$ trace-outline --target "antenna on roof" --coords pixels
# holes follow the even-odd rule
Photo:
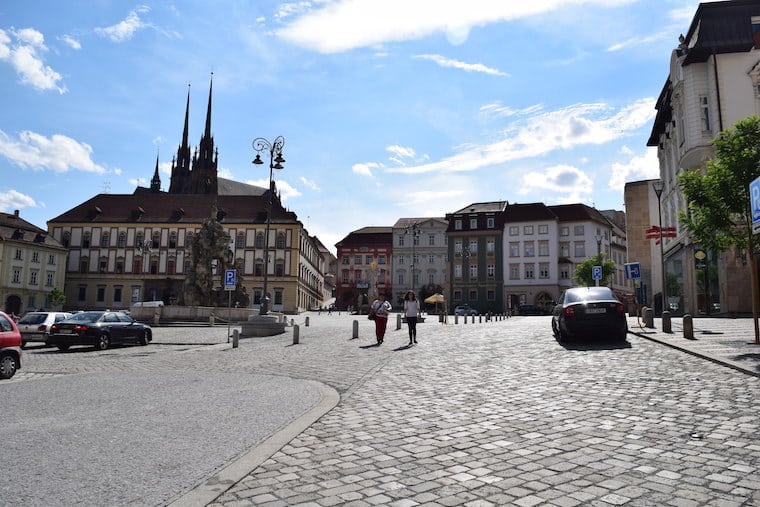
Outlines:
[[[103,193],[107,194],[110,193],[110,181],[106,180],[103,183]]]

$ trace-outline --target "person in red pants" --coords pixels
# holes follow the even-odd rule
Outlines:
[[[375,324],[376,336],[378,345],[382,344],[383,342],[388,320],[388,316],[391,309],[391,304],[386,300],[386,296],[384,293],[380,293],[377,298],[372,304],[370,308],[370,312],[373,312],[375,317],[374,320]]]

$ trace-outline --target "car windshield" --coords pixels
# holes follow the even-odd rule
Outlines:
[[[573,303],[586,301],[605,300],[616,300],[611,290],[607,287],[590,287],[586,288],[572,290],[568,290],[566,297],[566,303]]]
[[[25,315],[19,320],[18,324],[41,324],[46,320],[47,314],[43,313],[31,313]]]
[[[84,322],[94,322],[98,320],[102,316],[104,312],[82,312],[72,316],[67,320],[71,321]]]

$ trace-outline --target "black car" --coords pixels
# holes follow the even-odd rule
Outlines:
[[[152,339],[152,331],[150,326],[135,321],[128,315],[122,312],[110,311],[87,311],[74,314],[68,319],[53,324],[50,329],[50,334],[46,341],[47,345],[52,345],[61,350],[66,350],[72,345],[89,345],[101,350],[106,350],[111,344],[120,343],[138,343],[146,346]]]
[[[559,342],[564,342],[582,336],[589,336],[610,337],[616,340],[625,341],[627,336],[627,323],[625,306],[615,296],[609,287],[577,287],[568,289],[563,293],[553,311],[552,318],[552,329]]]
[[[542,315],[547,315],[543,308],[535,305],[527,304],[521,304],[518,308],[518,313],[522,316],[531,315],[535,316]]]

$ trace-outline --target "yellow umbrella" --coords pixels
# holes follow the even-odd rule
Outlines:
[[[432,295],[425,299],[424,300],[425,303],[443,303],[444,301],[444,297],[441,293],[437,293]]]

